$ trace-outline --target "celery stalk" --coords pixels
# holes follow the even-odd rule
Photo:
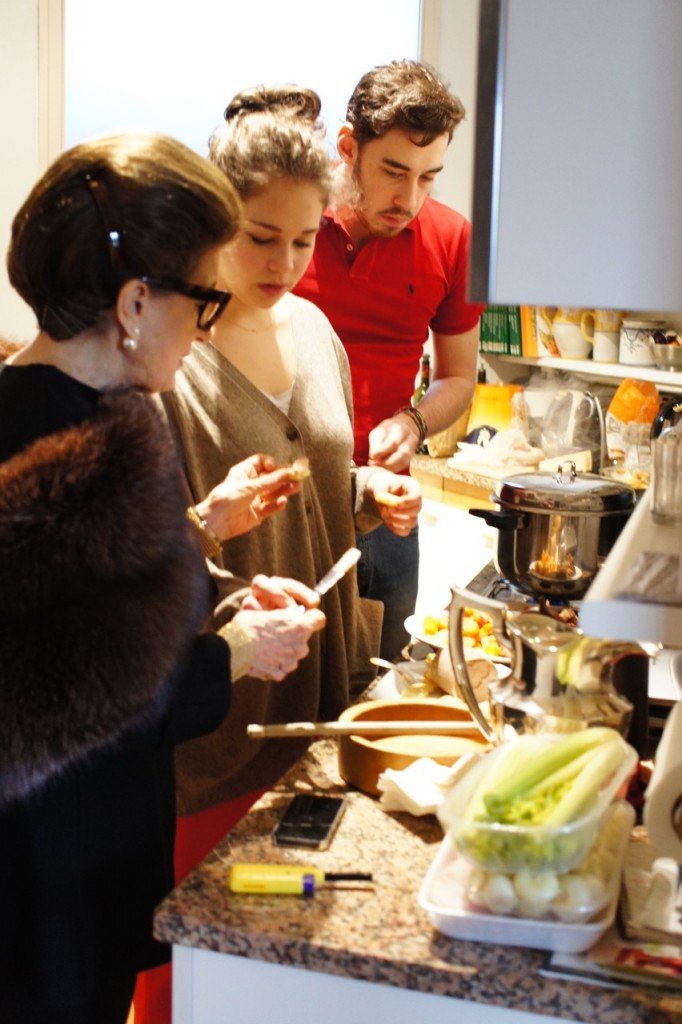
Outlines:
[[[594,748],[590,748],[538,782],[523,793],[524,798],[533,798],[574,779],[593,756]]]
[[[616,738],[605,743],[592,751],[589,761],[546,818],[544,824],[553,827],[563,825],[573,820],[584,810],[588,809],[595,800],[602,785],[621,764],[624,757],[624,748]]]
[[[592,727],[568,734],[536,756],[528,759],[518,772],[504,780],[492,790],[484,794],[483,801],[488,811],[495,819],[507,804],[515,798],[523,796],[528,789],[536,785],[548,775],[563,767],[582,754],[616,735],[615,731],[607,727]]]
[[[485,772],[470,796],[465,815],[466,820],[484,820],[488,818],[488,814],[485,802],[485,797],[491,789],[495,789],[499,781],[515,774],[518,768],[524,763],[528,756],[523,739],[510,744],[500,752],[495,761]]]

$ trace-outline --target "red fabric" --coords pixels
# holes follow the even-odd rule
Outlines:
[[[471,225],[461,214],[428,197],[417,217],[394,238],[373,237],[358,251],[331,208],[326,211],[308,270],[294,291],[317,305],[326,314],[348,353],[352,377],[355,423],[355,459],[358,464],[367,463],[369,430],[410,401],[428,327],[439,334],[462,334],[476,326],[484,306],[467,302]]]
[[[198,865],[238,822],[266,790],[260,790],[196,814],[177,819],[174,856],[175,862],[175,880],[177,884]],[[166,964],[154,969],[139,973],[133,1002],[136,1024],[171,1024],[172,1002],[171,998],[172,982],[171,964]]]

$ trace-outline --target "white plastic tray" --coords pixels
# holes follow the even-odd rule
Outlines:
[[[635,816],[631,807],[626,805],[629,812],[623,826],[621,840],[614,861],[607,907],[599,917],[587,923],[570,924],[551,919],[540,920],[472,911],[467,907],[461,881],[456,847],[448,836],[444,839],[425,877],[418,895],[418,902],[427,913],[436,928],[449,937],[502,945],[513,945],[567,953],[583,952],[592,947],[613,922],[617,906],[624,859]]]

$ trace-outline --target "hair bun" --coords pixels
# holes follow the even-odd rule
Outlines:
[[[224,111],[224,120],[229,122],[252,113],[271,113],[278,116],[285,115],[315,125],[319,117],[321,109],[321,102],[317,93],[310,89],[291,84],[271,87],[259,86],[243,91],[235,95]]]

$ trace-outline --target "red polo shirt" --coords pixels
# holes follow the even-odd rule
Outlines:
[[[355,458],[358,465],[367,463],[369,430],[409,402],[429,326],[437,334],[460,334],[471,330],[477,323],[484,306],[466,302],[471,226],[461,214],[429,197],[417,217],[394,238],[372,238],[358,250],[331,208],[325,212],[310,266],[294,291],[317,304],[329,318],[348,354],[352,377],[355,424]]]

